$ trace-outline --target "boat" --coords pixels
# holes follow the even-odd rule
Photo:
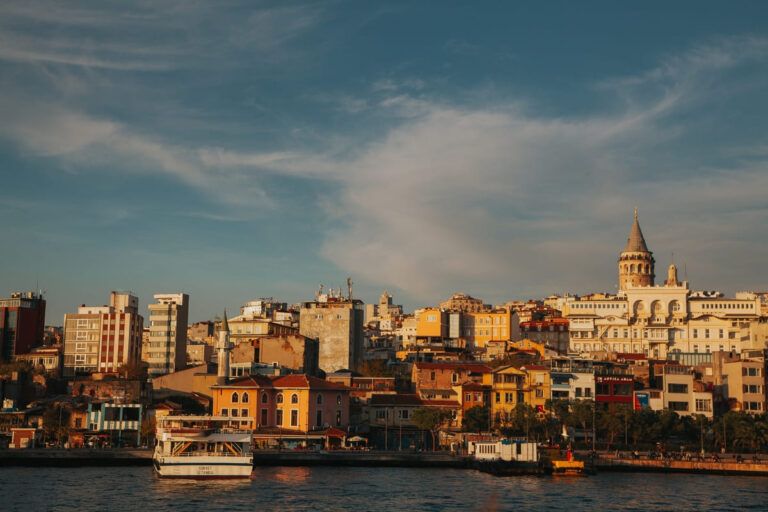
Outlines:
[[[156,473],[164,478],[215,479],[226,479],[249,478],[253,470],[252,440],[250,431],[239,429],[231,418],[218,416],[169,416],[157,418],[156,436],[157,442],[153,456],[153,465]]]
[[[575,460],[572,450],[569,448],[566,452],[566,456],[565,460],[559,460],[555,459],[551,460],[551,468],[553,476],[554,475],[579,476],[586,475],[585,469],[585,465],[583,461]]]

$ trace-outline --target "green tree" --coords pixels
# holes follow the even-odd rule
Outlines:
[[[440,408],[429,408],[426,407],[415,410],[411,419],[415,426],[420,429],[429,431],[431,433],[433,445],[433,450],[435,450],[437,445],[437,434],[444,423],[452,417],[451,410]]]
[[[570,426],[580,427],[586,439],[586,435],[592,436],[592,434],[587,434],[587,432],[591,432],[592,423],[595,418],[595,405],[593,401],[589,400],[577,400],[571,403],[571,411],[569,418]],[[590,428],[588,431],[588,425]]]
[[[481,432],[489,428],[489,424],[490,414],[488,408],[483,406],[478,405],[469,409],[464,413],[462,423],[463,430],[466,432]]]

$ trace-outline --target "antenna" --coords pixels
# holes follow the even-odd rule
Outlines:
[[[353,296],[353,282],[351,277],[347,277],[348,297],[348,299],[351,303]]]

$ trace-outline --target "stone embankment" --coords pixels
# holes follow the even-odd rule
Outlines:
[[[734,475],[768,476],[768,462],[753,463],[746,460],[740,463],[733,460],[721,461],[700,461],[649,459],[620,459],[599,457],[595,462],[595,468],[599,471],[653,472],[672,473],[688,473]]]

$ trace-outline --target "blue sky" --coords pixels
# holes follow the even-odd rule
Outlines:
[[[39,286],[47,291],[49,324],[81,303],[102,304],[112,289],[133,289],[145,307],[154,292],[190,292],[193,320],[204,319],[255,297],[274,296],[290,302],[310,299],[319,283],[337,287],[351,274],[359,297],[370,302],[385,288],[409,308],[433,304],[459,289],[493,302],[558,293],[616,290],[616,256],[625,242],[635,205],[661,276],[673,257],[696,289],[768,289],[764,267],[768,254],[768,34],[765,2],[343,2],[185,2],[3,2],[0,7],[0,232],[3,242],[0,293]]]

